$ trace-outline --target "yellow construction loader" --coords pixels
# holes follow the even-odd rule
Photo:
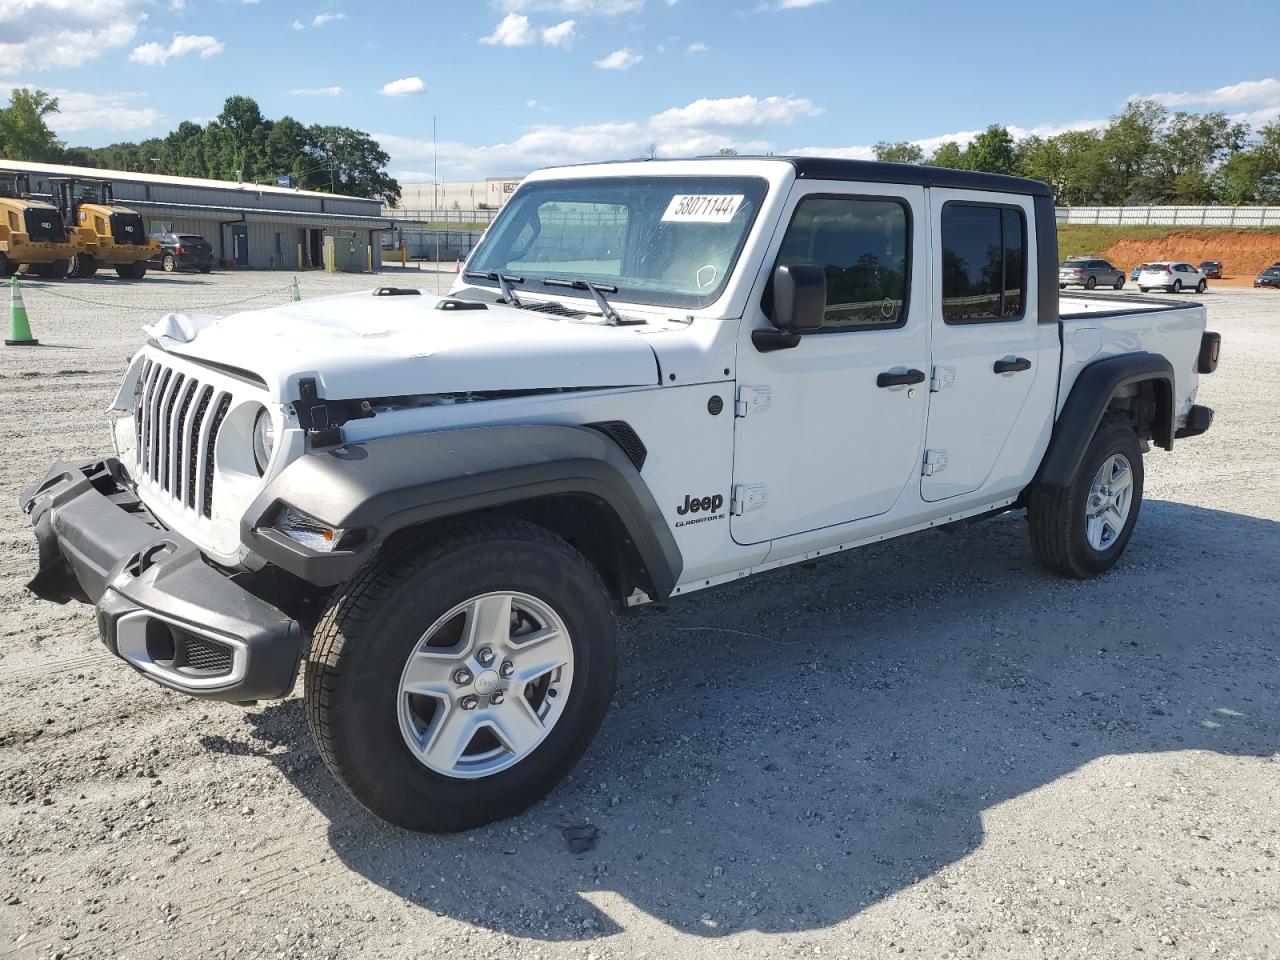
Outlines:
[[[159,254],[159,242],[149,237],[140,214],[114,202],[111,181],[97,178],[81,177],[50,177],[54,198],[68,225],[68,237],[81,245],[72,260],[69,275],[78,278],[89,278],[101,267],[113,267],[121,278],[140,279],[145,275],[147,261]]]
[[[60,211],[56,206],[30,196],[27,174],[0,169],[0,277],[7,278],[25,266],[28,272],[44,278],[59,278],[66,275],[71,261],[80,248],[76,242],[68,237]]]

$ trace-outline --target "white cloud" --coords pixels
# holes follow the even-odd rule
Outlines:
[[[391,81],[384,85],[380,92],[387,96],[401,96],[419,94],[425,92],[426,88],[422,79],[416,75]]]
[[[576,20],[568,19],[557,24],[541,29],[540,34],[543,43],[552,46],[570,46],[575,38]]]
[[[643,55],[626,48],[613,51],[599,60],[593,61],[595,66],[601,69],[612,70],[627,70],[642,61]]]
[[[512,47],[524,46],[532,44],[536,41],[537,35],[527,16],[515,13],[508,13],[495,28],[492,34],[481,38],[480,42],[485,44]]]
[[[347,14],[339,12],[337,13],[323,13],[315,15],[312,21],[312,26],[317,28],[322,27],[330,23],[343,21],[347,20]]]
[[[790,122],[799,117],[815,117],[824,111],[805,98],[771,96],[762,98],[747,95],[735,98],[699,99],[681,107],[671,108],[653,116],[650,121],[656,126],[674,128],[685,127],[745,128]]]
[[[139,104],[147,95],[139,92],[89,93],[59,88],[50,88],[46,91],[59,100],[59,111],[48,118],[49,126],[61,136],[87,130],[100,130],[112,132],[142,130],[156,127],[167,120],[163,114],[151,107]],[[0,97],[7,99],[14,89],[35,84],[23,82],[0,83]]]
[[[686,53],[690,55],[694,55],[707,52],[709,48],[706,43],[699,41],[687,45]]]
[[[129,59],[134,62],[149,65],[165,65],[169,59],[194,53],[204,60],[224,51],[224,44],[211,35],[176,34],[168,45],[152,42],[136,47],[131,53]]]
[[[336,85],[334,86],[311,88],[299,88],[290,90],[288,94],[298,96],[337,96],[343,94],[343,88]]]
[[[643,9],[644,0],[504,0],[499,6],[507,12],[552,12],[564,14],[610,16],[638,12]]]
[[[1134,96],[1130,99],[1152,99],[1169,108],[1196,106],[1211,108],[1254,105],[1260,104],[1269,106],[1280,104],[1280,79],[1268,78],[1260,80],[1245,81],[1204,91],[1165,92]]]
[[[76,67],[131,42],[136,35],[139,23],[147,18],[146,8],[152,5],[152,0],[0,0],[0,75],[15,75],[24,71]]]
[[[305,25],[300,19],[296,19],[292,21],[291,28],[296,31],[301,31],[306,29]]]
[[[781,10],[806,8],[819,5],[826,2],[826,0],[778,0],[777,9]]]
[[[763,124],[785,125],[799,118],[822,112],[806,99],[784,97],[738,97],[721,101],[704,99],[638,120],[572,125],[537,125],[510,142],[483,145],[442,141],[438,146],[441,169],[447,177],[481,176],[525,171],[556,164],[632,158],[648,155],[651,145],[661,157],[682,157],[713,154],[727,145],[741,152],[759,154],[775,150],[774,143],[760,136]],[[406,183],[428,180],[432,150],[431,141],[380,133],[373,135],[392,156],[392,175]]]

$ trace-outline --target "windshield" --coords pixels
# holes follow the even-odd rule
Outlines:
[[[534,182],[523,185],[505,206],[466,265],[469,272],[500,272],[513,281],[519,294],[549,292],[590,299],[590,291],[543,285],[544,279],[579,280],[616,288],[610,299],[684,308],[705,307],[721,294],[767,192],[765,179],[721,176],[661,177],[607,178]],[[475,280],[482,285],[498,285],[493,281]]]

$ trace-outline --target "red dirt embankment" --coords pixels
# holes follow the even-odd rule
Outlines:
[[[1280,235],[1261,232],[1188,230],[1169,234],[1159,238],[1121,238],[1102,251],[1103,256],[1128,273],[1141,262],[1179,260],[1197,264],[1209,258],[1223,262],[1223,279],[1211,282],[1225,286],[1251,286],[1255,277],[1265,268],[1280,261]]]

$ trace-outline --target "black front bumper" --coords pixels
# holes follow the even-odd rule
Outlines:
[[[101,636],[108,649],[154,681],[192,696],[232,701],[280,698],[291,692],[305,645],[300,624],[235,581],[231,572],[209,564],[194,544],[156,524],[125,483],[118,460],[110,459],[76,466],[56,462],[42,482],[23,490],[18,502],[30,516],[39,546],[39,570],[28,586],[38,597],[62,604],[72,599],[94,604]]]

